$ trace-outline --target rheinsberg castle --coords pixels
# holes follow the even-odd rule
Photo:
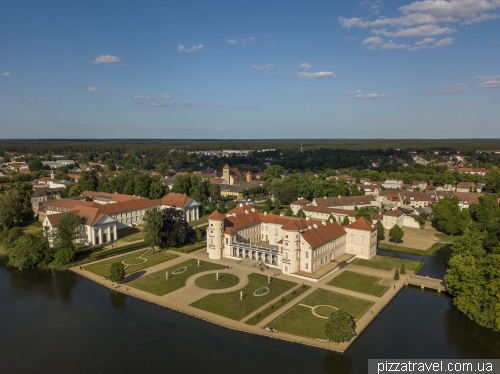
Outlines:
[[[377,227],[364,218],[360,218],[347,226],[342,226],[333,220],[327,221],[321,221],[263,213],[247,205],[241,205],[232,210],[225,216],[217,210],[208,217],[209,225],[207,232],[207,251],[210,259],[218,260],[222,258],[238,259],[249,259],[265,263],[269,266],[279,268],[284,274],[301,276],[314,273],[345,254],[364,259],[370,259],[376,254],[377,234]]]

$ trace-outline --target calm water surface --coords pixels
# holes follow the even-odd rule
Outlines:
[[[158,372],[197,373],[366,373],[368,358],[500,358],[500,335],[477,326],[453,308],[450,296],[409,287],[403,290],[394,299],[343,355],[300,345],[228,330],[164,308],[111,291],[71,272],[30,271],[20,272],[6,266],[6,258],[0,258],[0,373],[154,373]],[[430,258],[422,258],[426,263],[420,274],[439,277],[443,275],[449,253],[444,251]],[[420,257],[397,254],[397,256],[415,259]]]

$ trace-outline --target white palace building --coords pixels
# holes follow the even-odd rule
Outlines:
[[[207,232],[207,251],[210,259],[218,260],[222,258],[255,260],[280,269],[284,274],[293,275],[304,275],[311,274],[326,266],[344,254],[349,254],[358,258],[369,259],[376,255],[377,233],[377,227],[364,218],[360,218],[349,225],[344,227],[333,220],[329,221],[318,221],[294,217],[280,216],[260,212],[247,205],[241,205],[224,216],[217,210],[208,217],[209,225]]]

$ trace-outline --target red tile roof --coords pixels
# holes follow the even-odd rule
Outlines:
[[[324,224],[318,224],[317,226],[307,230],[302,234],[302,238],[313,248],[318,247],[328,242],[345,234],[345,228],[337,223],[335,222],[331,223],[327,222]]]
[[[216,210],[208,216],[208,220],[224,220],[225,218],[226,217],[217,210]]]
[[[372,231],[377,229],[376,226],[363,217],[360,217],[359,219],[347,226],[345,227],[352,229],[365,230]]]

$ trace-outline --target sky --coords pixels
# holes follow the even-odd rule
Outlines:
[[[341,0],[321,1],[205,1],[140,1],[114,0],[56,1],[5,0],[0,5],[0,138],[145,138],[160,139],[387,138],[500,138],[500,0],[354,1]]]

